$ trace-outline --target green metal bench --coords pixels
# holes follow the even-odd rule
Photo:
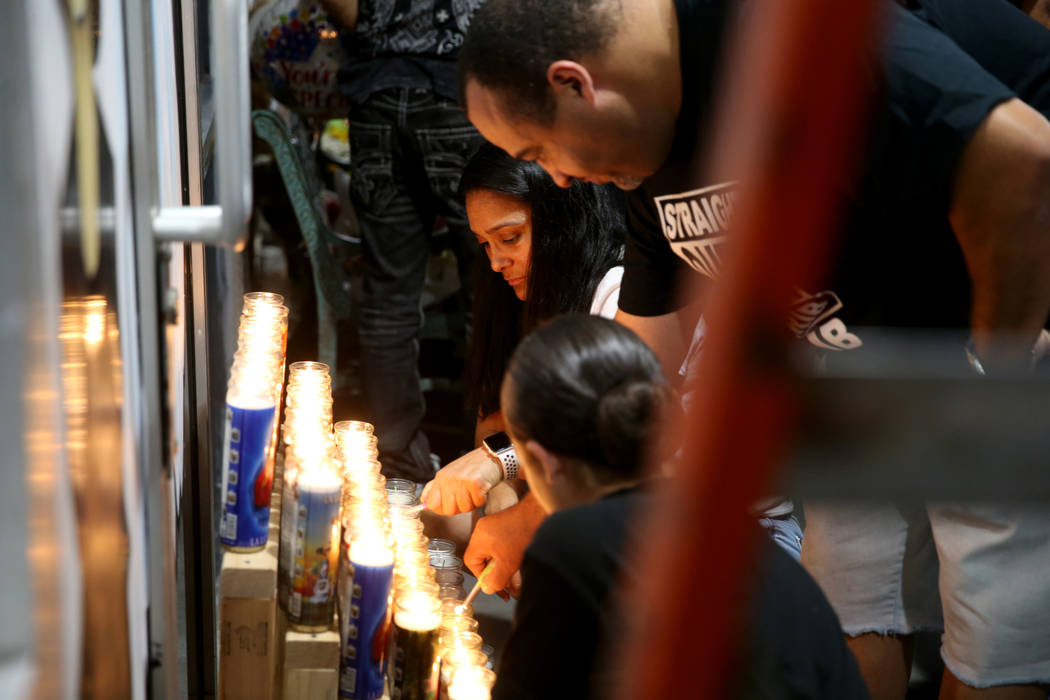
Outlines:
[[[334,382],[337,376],[338,340],[338,321],[351,319],[353,312],[347,277],[344,273],[344,262],[358,251],[356,246],[333,234],[317,202],[319,184],[311,181],[310,171],[299,146],[281,117],[269,110],[261,109],[252,111],[252,122],[255,133],[273,149],[278,167],[302,234],[312,268],[317,306],[318,330],[318,360],[329,365]]]

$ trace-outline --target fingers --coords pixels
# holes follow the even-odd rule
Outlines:
[[[509,587],[511,579],[516,571],[504,560],[498,557],[493,559],[489,563],[493,567],[482,583],[482,591],[489,594],[503,591]]]
[[[509,594],[516,599],[520,597],[522,586],[522,578],[520,570],[515,572],[511,578],[510,584],[508,590]]]
[[[456,494],[454,489],[446,487],[442,489],[441,507],[442,509],[440,512],[445,515],[453,515],[459,512],[456,502]]]
[[[487,501],[487,492],[485,489],[477,487],[477,485],[473,485],[468,491],[471,500],[472,510],[484,506]]]
[[[440,470],[431,481],[426,484],[421,495],[421,500],[433,511],[442,515],[452,515],[471,511],[485,503],[489,484],[476,475],[476,465],[464,457],[451,463]]]
[[[458,508],[457,512],[470,512],[474,507],[470,491],[464,488],[455,489],[454,494],[457,508]]]
[[[463,557],[463,562],[472,573],[476,577],[480,576],[492,555],[477,543],[477,530],[474,534],[471,538],[465,551]]]

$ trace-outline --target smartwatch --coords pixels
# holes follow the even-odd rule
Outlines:
[[[518,478],[519,468],[517,455],[509,437],[505,432],[498,432],[484,438],[482,442],[488,454],[500,463],[504,479]]]

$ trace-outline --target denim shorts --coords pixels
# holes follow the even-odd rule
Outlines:
[[[943,630],[941,654],[947,667],[963,682],[974,687],[1050,682],[1050,512],[1046,507],[984,504],[848,505],[807,502],[802,563],[822,587],[839,617],[846,634],[907,634],[922,630]]]
[[[778,545],[793,558],[796,562],[800,561],[803,534],[798,520],[792,513],[781,517],[763,517],[758,519],[758,523],[763,527],[774,541]]]

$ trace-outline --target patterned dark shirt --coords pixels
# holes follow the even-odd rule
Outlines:
[[[362,102],[376,91],[392,87],[427,89],[454,100],[457,96],[455,59],[473,14],[484,0],[362,0],[359,7],[358,24],[353,32],[343,32],[343,41],[351,60],[343,83],[352,103]]]

